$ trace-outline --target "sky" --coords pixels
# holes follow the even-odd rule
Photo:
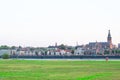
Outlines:
[[[86,44],[90,42],[97,42],[95,41],[102,42],[107,41],[108,30],[111,30],[112,42],[117,45],[120,41],[119,33],[120,21],[120,0],[0,0],[0,45],[18,46],[20,45],[25,47],[27,46],[42,47],[40,46],[46,47],[50,45],[54,45],[55,43],[60,44],[70,45],[75,46],[77,42],[79,45],[84,44]]]

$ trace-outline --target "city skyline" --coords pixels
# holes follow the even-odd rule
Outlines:
[[[50,45],[54,45],[57,41],[58,44],[62,44],[75,46],[77,42],[81,45],[82,44],[87,44],[90,42],[96,42],[94,41],[102,42],[107,41],[108,30],[111,30],[111,33],[113,44],[117,45],[120,41],[119,34],[119,30],[120,22],[119,24],[120,18],[120,1],[118,0],[102,0],[98,1],[94,0],[86,0],[82,1],[76,0],[59,0],[61,1],[55,0],[46,0],[42,1],[36,0],[23,0],[19,1],[13,0],[5,0],[0,2],[0,45],[8,45],[13,46],[11,45],[17,46],[21,45],[22,46],[36,46],[34,47],[44,46],[46,47]]]

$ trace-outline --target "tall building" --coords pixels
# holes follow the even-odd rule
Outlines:
[[[113,48],[112,41],[112,39],[111,34],[109,29],[108,34],[107,40],[108,44],[108,46],[111,50]]]

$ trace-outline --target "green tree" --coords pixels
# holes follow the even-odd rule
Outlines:
[[[11,49],[15,49],[17,47],[13,46],[12,45]]]
[[[120,50],[117,50],[117,53],[120,53]]]
[[[109,52],[110,51],[106,50],[105,49],[104,54],[109,54]]]
[[[62,44],[58,47],[61,49],[65,50],[66,48],[67,47],[63,44]]]
[[[45,51],[45,55],[47,55],[47,51]]]
[[[116,50],[112,50],[112,53],[116,52],[114,51]]]
[[[9,54],[5,53],[2,55],[3,60],[4,59],[9,59],[10,58]]]
[[[10,47],[6,45],[2,45],[1,44],[0,49],[9,49]]]
[[[35,55],[38,56],[38,52],[36,51],[35,50]]]
[[[74,50],[72,50],[71,53],[74,54]]]

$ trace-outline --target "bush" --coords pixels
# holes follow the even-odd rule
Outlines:
[[[9,54],[6,53],[2,55],[2,58],[5,59],[9,59],[10,58]]]

